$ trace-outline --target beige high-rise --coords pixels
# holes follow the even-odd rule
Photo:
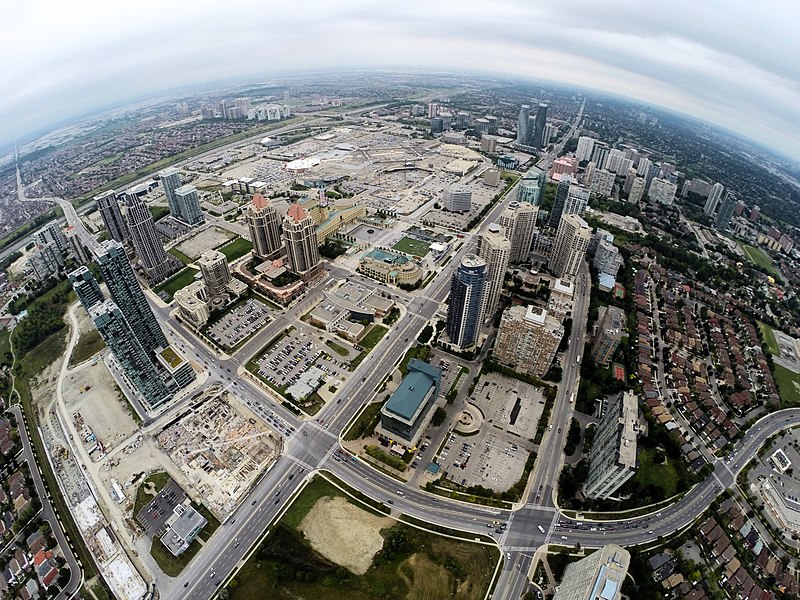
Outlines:
[[[591,228],[581,217],[575,214],[562,215],[562,217],[559,224],[549,262],[548,267],[558,278],[573,280],[577,275],[592,237]]]
[[[477,254],[487,263],[487,276],[484,291],[480,322],[496,313],[505,274],[509,264],[511,249],[511,241],[503,234],[503,229],[498,223],[492,223],[479,237]]]
[[[261,194],[257,192],[253,196],[251,203],[247,207],[245,214],[253,247],[253,254],[258,258],[265,260],[275,259],[281,254],[282,246],[280,234],[278,213],[272,204]]]
[[[208,250],[201,255],[197,261],[201,271],[205,283],[212,295],[218,295],[224,293],[227,285],[231,280],[231,275],[226,256],[221,252],[214,250]]]
[[[504,228],[506,237],[511,241],[510,263],[516,263],[529,261],[530,252],[536,230],[536,222],[539,208],[531,204],[511,201],[498,218],[498,224]]]
[[[493,356],[498,362],[511,368],[518,372],[539,377],[543,376],[551,366],[564,332],[564,328],[558,319],[549,315],[545,309],[529,306],[514,305],[505,310],[502,316],[493,352]]]
[[[284,231],[286,251],[290,270],[307,281],[316,275],[321,261],[314,220],[304,208],[296,203],[290,205],[284,223]]]

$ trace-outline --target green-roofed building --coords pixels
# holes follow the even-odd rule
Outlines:
[[[408,373],[399,386],[381,410],[381,422],[377,430],[380,437],[409,448],[415,447],[435,408],[435,403],[439,395],[442,371],[423,361],[412,359],[408,365]]]

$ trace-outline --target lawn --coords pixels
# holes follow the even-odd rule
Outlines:
[[[404,237],[391,248],[395,250],[420,257],[423,257],[428,254],[430,246],[428,243],[408,237]]]
[[[252,250],[253,247],[251,242],[243,238],[239,237],[219,248],[218,251],[224,254],[229,262],[231,262],[243,256]]]
[[[325,340],[325,344],[329,347],[335,352],[341,356],[348,356],[348,350],[342,346],[330,340]]]
[[[756,321],[761,332],[768,351],[775,355],[780,356],[780,349],[775,338],[772,328],[766,324],[760,321]]]
[[[158,295],[163,291],[167,296],[169,301],[171,302],[176,292],[181,289],[191,284],[194,280],[195,276],[199,271],[190,267],[186,267],[175,275],[155,288],[154,290]]]
[[[172,247],[167,251],[172,255],[177,258],[185,265],[193,263],[194,261],[193,259],[175,247]]]
[[[138,487],[133,512],[134,518],[137,516],[141,509],[149,503],[155,496],[146,493],[144,487],[146,482],[151,482],[154,484],[156,493],[160,492],[164,488],[171,477],[169,474],[163,471],[159,471],[152,474],[143,480]]]
[[[154,221],[158,221],[170,213],[168,206],[153,205],[149,205],[148,208],[152,216]]]
[[[773,371],[774,377],[778,387],[781,400],[781,408],[793,407],[800,406],[800,375],[778,364],[773,364]]]
[[[352,425],[343,436],[345,441],[352,441],[372,434],[379,421],[380,415],[380,411],[384,402],[369,403],[358,416]]]
[[[742,247],[745,253],[752,262],[768,271],[771,275],[777,275],[778,273],[768,255],[759,248],[748,245],[743,245]]]
[[[363,348],[359,355],[352,360],[350,364],[350,369],[355,370],[360,363],[364,360],[369,353],[386,333],[389,332],[387,328],[377,324],[373,324],[359,342],[359,345]]]
[[[99,333],[95,330],[90,331],[82,334],[73,350],[69,360],[69,367],[71,368],[87,360],[99,352],[106,347],[106,345]]]
[[[642,449],[637,458],[638,464],[634,479],[640,483],[640,489],[644,489],[647,485],[652,485],[656,487],[661,487],[664,491],[664,497],[668,498],[674,495],[677,491],[677,486],[679,475],[674,466],[670,465],[670,460],[668,457],[666,462],[662,464],[655,464],[653,458],[654,450],[647,448]]]

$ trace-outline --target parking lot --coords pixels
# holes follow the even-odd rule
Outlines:
[[[284,337],[257,359],[258,375],[277,388],[282,393],[299,379],[301,375],[312,366],[316,366],[327,374],[328,380],[332,378],[342,378],[347,370],[345,364],[333,358],[325,351],[329,349],[315,336],[295,329],[288,335]]]
[[[207,335],[226,349],[234,348],[260,329],[270,321],[270,309],[257,299],[248,299],[247,301],[228,313],[208,328]]]

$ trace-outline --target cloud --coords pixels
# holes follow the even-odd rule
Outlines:
[[[141,0],[134,2],[31,0],[6,6],[0,28],[0,138],[18,136],[56,120],[114,102],[192,84],[249,76],[260,78],[289,70],[362,67],[406,67],[459,69],[543,79],[595,88],[685,112],[736,131],[800,158],[800,65],[796,62],[800,41],[786,33],[786,24],[800,22],[800,5],[787,0],[750,3],[734,0],[643,2],[639,0],[537,0],[402,2],[355,0],[282,2],[245,0],[222,3],[217,0]]]

